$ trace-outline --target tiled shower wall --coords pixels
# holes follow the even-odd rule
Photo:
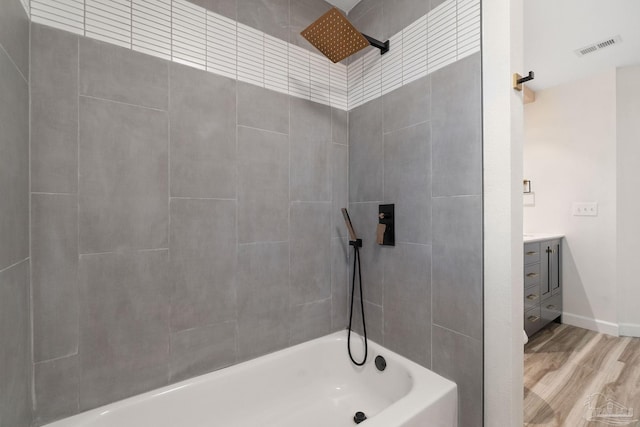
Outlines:
[[[29,70],[29,24],[27,16],[19,0],[3,0],[0,4],[0,427],[29,427],[31,420],[31,339],[29,295],[29,231],[28,227],[29,205],[29,88],[28,84]]]
[[[338,209],[347,205],[347,112],[44,26],[32,24],[32,120],[31,171],[35,385],[35,417],[38,424],[264,354],[344,327],[346,315],[346,250]]]
[[[367,331],[373,339],[456,382],[459,390],[459,426],[474,427],[483,425],[483,349],[482,182],[481,60],[480,53],[475,53],[349,111],[349,191],[351,218],[363,237],[362,257]],[[429,4],[424,0],[406,0],[399,2],[364,0],[351,12],[356,26],[364,31],[393,33],[429,8],[442,3]],[[374,243],[378,209],[380,203],[396,203],[396,247],[382,247]]]

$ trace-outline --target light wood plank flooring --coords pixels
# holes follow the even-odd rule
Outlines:
[[[592,407],[608,407],[607,414],[618,411],[618,418],[607,416],[606,422],[616,419],[623,425],[634,427],[640,426],[640,353],[640,338],[614,337],[579,328],[554,323],[532,337],[525,347],[524,364],[524,426],[567,427],[602,427],[613,424],[602,421],[587,421],[589,401]],[[633,409],[633,417],[628,413],[625,409]]]

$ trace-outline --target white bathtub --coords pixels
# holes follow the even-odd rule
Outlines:
[[[364,412],[369,419],[359,424],[364,427],[393,427],[397,426],[434,427],[457,427],[457,389],[454,383],[370,341],[368,362],[362,367],[356,367],[350,362],[346,350],[346,331],[342,331],[240,364],[114,403],[47,425],[49,427],[240,427],[340,427],[354,426],[353,415],[358,411]],[[387,367],[383,372],[377,370],[373,360],[380,354],[386,359]],[[352,335],[352,347],[356,350],[360,348],[361,341],[358,336]]]

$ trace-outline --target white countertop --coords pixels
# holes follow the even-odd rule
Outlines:
[[[524,243],[529,243],[543,241],[556,239],[560,239],[565,236],[561,234],[551,234],[531,233],[523,233],[523,239]]]

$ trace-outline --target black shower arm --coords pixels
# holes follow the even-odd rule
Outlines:
[[[362,34],[367,40],[370,44],[370,45],[380,49],[382,55],[389,51],[389,40],[385,41],[387,42],[382,42],[378,40],[364,34]]]

